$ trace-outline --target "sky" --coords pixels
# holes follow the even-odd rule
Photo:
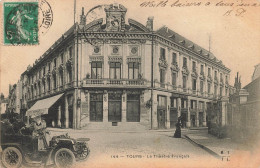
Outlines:
[[[237,5],[244,1],[232,0],[223,0],[222,4],[215,0],[210,0],[210,5],[206,6],[207,1],[203,0],[167,0],[160,4],[161,1],[154,1],[153,5],[158,7],[142,7],[139,5],[149,1],[135,0],[122,0],[118,1],[114,0],[105,0],[92,1],[76,0],[76,21],[78,21],[81,12],[81,8],[85,7],[85,13],[95,6],[114,3],[122,4],[127,8],[126,19],[131,18],[145,25],[148,17],[154,16],[154,29],[156,30],[163,26],[166,26],[174,31],[206,49],[209,49],[209,36],[210,38],[210,45],[211,51],[218,59],[223,61],[223,64],[231,70],[229,83],[233,85],[236,72],[241,74],[242,87],[251,82],[251,78],[254,70],[254,66],[260,63],[260,5],[260,0],[247,0],[246,2],[251,4],[255,3],[259,6],[242,7]],[[35,60],[39,58],[55,41],[73,25],[74,19],[74,0],[47,0],[51,7],[53,14],[53,21],[52,25],[44,35],[40,35],[39,40],[39,45],[27,46],[7,46],[3,45],[3,27],[1,27],[0,59],[1,59],[0,69],[1,83],[0,91],[6,96],[8,95],[8,86],[15,83],[19,80],[20,76],[26,69],[29,64],[33,64]],[[199,6],[187,6],[179,7],[171,5],[173,4],[184,4],[193,2],[197,3],[201,2]],[[1,1],[0,12],[1,14],[3,9]],[[227,6],[233,2],[233,5]]]

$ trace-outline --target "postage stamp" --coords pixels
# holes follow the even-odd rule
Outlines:
[[[39,40],[38,39],[38,2],[4,2],[4,26],[3,24],[4,30],[4,44],[7,45],[31,45],[38,44]]]

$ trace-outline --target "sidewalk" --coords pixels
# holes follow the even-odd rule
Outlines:
[[[230,155],[235,152],[239,150],[240,151],[249,151],[249,147],[247,145],[239,143],[233,141],[229,138],[226,138],[220,139],[212,135],[208,134],[208,131],[205,129],[201,130],[191,130],[187,132],[184,136],[186,138],[191,142],[197,145],[211,154],[217,158],[222,159],[222,156]]]

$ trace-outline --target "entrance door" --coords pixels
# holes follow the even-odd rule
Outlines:
[[[173,109],[172,107],[170,110],[170,128],[175,128],[175,124],[177,123],[178,119],[178,113],[176,108]]]
[[[191,127],[195,127],[195,114],[191,114],[190,117]]]
[[[186,128],[187,116],[187,112],[182,112],[181,115],[181,120],[182,128]]]
[[[165,96],[158,96],[157,99],[157,104],[158,102],[157,109],[157,117],[158,125],[158,129],[165,129],[166,127],[166,111],[167,107],[166,98]]]
[[[103,94],[90,94],[90,121],[103,121]]]
[[[121,94],[119,94],[109,93],[108,96],[108,121],[113,122],[120,122],[121,120]]]
[[[199,126],[202,127],[203,125],[203,112],[199,112]]]
[[[165,125],[165,119],[166,121],[165,116],[165,112],[167,111],[163,109],[159,109],[157,110],[158,124],[158,128],[161,129],[165,129],[166,128]]]
[[[140,122],[140,95],[136,95],[131,94],[127,95],[127,122]]]

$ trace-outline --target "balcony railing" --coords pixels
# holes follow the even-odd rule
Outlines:
[[[109,87],[113,86],[118,87],[132,86],[134,87],[139,86],[143,87],[145,86],[146,88],[146,84],[145,80],[141,79],[85,79],[85,82],[83,82],[83,87]]]

